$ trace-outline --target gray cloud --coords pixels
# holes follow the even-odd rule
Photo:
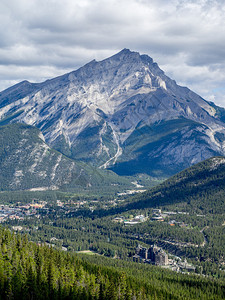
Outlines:
[[[38,82],[75,69],[93,59],[101,60],[115,53],[125,47],[135,51],[148,54],[158,63],[165,72],[179,83],[188,86],[206,98],[225,106],[224,90],[225,86],[225,6],[224,1],[208,0],[112,0],[98,0],[94,1],[88,0],[34,0],[30,1],[24,0],[1,0],[0,5],[0,17],[1,21],[0,36],[0,91],[12,84],[25,79]]]

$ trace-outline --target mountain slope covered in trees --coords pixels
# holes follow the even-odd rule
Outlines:
[[[159,185],[140,195],[130,197],[130,204],[124,206],[124,209],[141,209],[160,206],[171,205],[183,207],[189,212],[194,211],[200,213],[213,213],[211,214],[225,213],[225,157],[213,157],[189,168],[173,176]]]
[[[99,257],[95,257],[91,259],[79,258],[75,255],[64,253],[45,246],[38,245],[27,240],[26,236],[11,234],[8,230],[0,228],[0,300],[11,299],[72,299],[115,300],[119,299],[130,300],[135,299],[140,300],[155,299],[224,299],[225,296],[224,283],[214,280],[213,281],[196,276],[186,276],[181,274],[177,274],[149,267],[134,265],[132,263],[118,262],[112,268],[112,261]]]
[[[10,218],[4,220],[5,224],[12,230],[20,230],[28,235],[32,241],[52,244],[60,248],[65,247],[71,252],[85,250],[95,251],[100,254],[114,258],[114,262],[121,260],[131,260],[138,243],[143,243],[150,245],[156,242],[170,253],[188,259],[196,268],[196,273],[215,278],[224,278],[225,244],[224,218],[225,214],[225,157],[215,157],[196,165],[174,176],[160,185],[155,187],[141,195],[130,196],[126,195],[109,198],[98,198],[79,196],[74,193],[65,193],[61,191],[33,192],[20,192],[0,193],[1,204],[5,204],[5,211],[10,210],[15,213],[19,210],[23,215],[24,219]],[[45,200],[45,207],[32,211],[32,208],[24,209],[21,204],[31,204],[31,199],[35,199],[34,203],[41,203]],[[125,224],[125,220],[130,220],[142,214],[146,216],[146,220],[131,226]],[[159,223],[154,217],[153,208],[161,209],[163,217]]]

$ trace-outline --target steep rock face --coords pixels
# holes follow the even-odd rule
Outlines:
[[[101,168],[109,167],[121,174],[128,174],[146,172],[152,175],[169,175],[215,154],[224,154],[225,126],[221,118],[224,114],[223,110],[208,102],[187,88],[179,86],[165,74],[150,57],[125,49],[115,55],[100,62],[93,61],[78,70],[39,84],[24,82],[0,93],[0,120],[3,124],[11,122],[21,122],[38,127],[42,132],[47,143],[54,148],[70,157],[87,161]]]
[[[10,124],[12,125],[0,126],[0,190],[22,190],[26,189],[39,190],[51,190],[68,187],[80,187],[85,188],[100,182],[104,185],[104,172],[106,171],[96,172],[88,166],[82,163],[69,159],[62,154],[52,149],[44,142],[44,138],[41,132],[36,128],[23,124]]]

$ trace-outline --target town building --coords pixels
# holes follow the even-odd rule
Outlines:
[[[157,215],[162,213],[162,210],[160,209],[153,209],[152,212],[153,214],[157,214]]]
[[[158,265],[163,266],[168,265],[168,255],[161,249],[159,250],[155,253],[155,265]]]
[[[139,262],[140,261],[147,261],[153,264],[162,266],[164,265],[168,265],[168,256],[166,252],[161,248],[155,245],[151,245],[149,248],[143,247],[139,244],[137,248],[136,247],[136,252],[134,256],[133,257],[133,261]]]

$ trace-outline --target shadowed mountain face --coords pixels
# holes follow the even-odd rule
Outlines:
[[[85,161],[101,168],[110,168],[122,175],[130,175],[138,173],[145,173],[155,176],[168,176],[193,164],[215,155],[223,155],[225,136],[224,110],[205,100],[187,88],[179,86],[165,74],[150,57],[125,49],[115,55],[100,62],[93,61],[78,70],[39,84],[32,84],[25,81],[0,93],[0,125],[16,122],[22,122],[36,127],[40,129],[48,145],[70,157]]]

